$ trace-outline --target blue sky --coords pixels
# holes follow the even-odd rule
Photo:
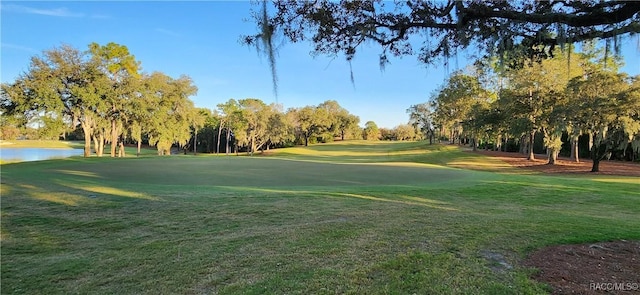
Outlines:
[[[102,44],[113,42],[127,46],[141,63],[144,72],[161,71],[176,78],[183,74],[190,76],[200,91],[191,98],[197,106],[215,109],[217,104],[231,99],[258,98],[268,103],[279,102],[286,108],[317,104],[330,99],[335,100],[352,113],[360,117],[362,125],[371,119],[381,127],[391,128],[408,121],[405,110],[411,105],[427,101],[430,95],[444,80],[448,72],[466,66],[466,53],[451,60],[448,68],[437,65],[424,66],[413,57],[393,59],[382,73],[378,66],[377,47],[363,48],[352,63],[356,85],[351,84],[349,65],[343,58],[313,57],[309,54],[312,48],[310,44],[285,44],[280,48],[277,64],[279,79],[279,96],[273,94],[269,68],[266,58],[258,55],[255,49],[239,44],[240,36],[255,33],[255,25],[249,21],[251,4],[247,1],[211,2],[202,1],[188,2],[109,2],[95,1],[59,2],[1,1],[1,82],[11,82],[29,66],[30,57],[62,44],[68,44],[84,51],[91,42]],[[626,64],[622,70],[634,76],[640,73],[640,45],[637,37],[624,39],[623,54]]]

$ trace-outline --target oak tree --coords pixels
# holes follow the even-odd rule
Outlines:
[[[480,54],[499,56],[514,66],[522,65],[528,59],[542,59],[552,56],[556,47],[598,38],[605,40],[615,48],[619,48],[621,37],[640,32],[640,2],[630,1],[539,1],[535,0],[515,1],[477,1],[465,0],[433,1],[415,0],[390,2],[379,0],[349,0],[335,1],[327,0],[305,1],[277,0],[270,2],[264,1],[251,13],[257,28],[256,33],[241,37],[245,44],[254,45],[269,57],[275,93],[277,90],[277,80],[275,62],[277,44],[282,41],[294,43],[311,42],[314,53],[331,56],[343,55],[350,62],[363,46],[374,44],[379,46],[379,64],[383,67],[389,62],[390,56],[416,55],[420,61],[429,64],[441,59],[445,61],[461,49],[477,48]]]

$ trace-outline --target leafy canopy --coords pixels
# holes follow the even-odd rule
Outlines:
[[[269,58],[275,90],[277,90],[277,79],[275,73],[275,39],[280,36],[287,42],[295,43],[309,41],[313,46],[313,53],[334,56],[341,54],[350,62],[363,44],[377,44],[381,49],[379,58],[380,66],[384,67],[392,56],[418,55],[419,60],[425,63],[432,63],[439,58],[447,59],[461,49],[477,48],[487,54],[509,58],[516,66],[526,59],[542,59],[551,57],[556,46],[596,39],[609,40],[617,49],[619,38],[640,32],[640,2],[630,1],[541,1],[533,0],[511,1],[428,1],[414,0],[389,2],[380,0],[366,1],[340,1],[320,0],[310,1],[274,0],[271,7],[264,0],[258,11],[253,11],[253,21],[257,24],[258,33],[242,37],[242,42],[248,45],[254,45]]]

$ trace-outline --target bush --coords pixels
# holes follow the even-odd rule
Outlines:
[[[12,126],[1,126],[0,129],[0,139],[5,140],[16,140],[20,135],[20,129],[16,127]]]

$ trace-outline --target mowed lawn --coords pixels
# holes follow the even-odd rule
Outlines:
[[[535,271],[518,265],[527,254],[540,247],[556,244],[640,239],[640,179],[634,178],[594,176],[570,177],[521,173],[496,160],[448,146],[419,143],[371,143],[359,141],[283,149],[252,157],[199,155],[191,156],[69,159],[1,165],[1,293],[6,294],[176,294],[502,294],[541,294],[550,289],[528,278]]]

